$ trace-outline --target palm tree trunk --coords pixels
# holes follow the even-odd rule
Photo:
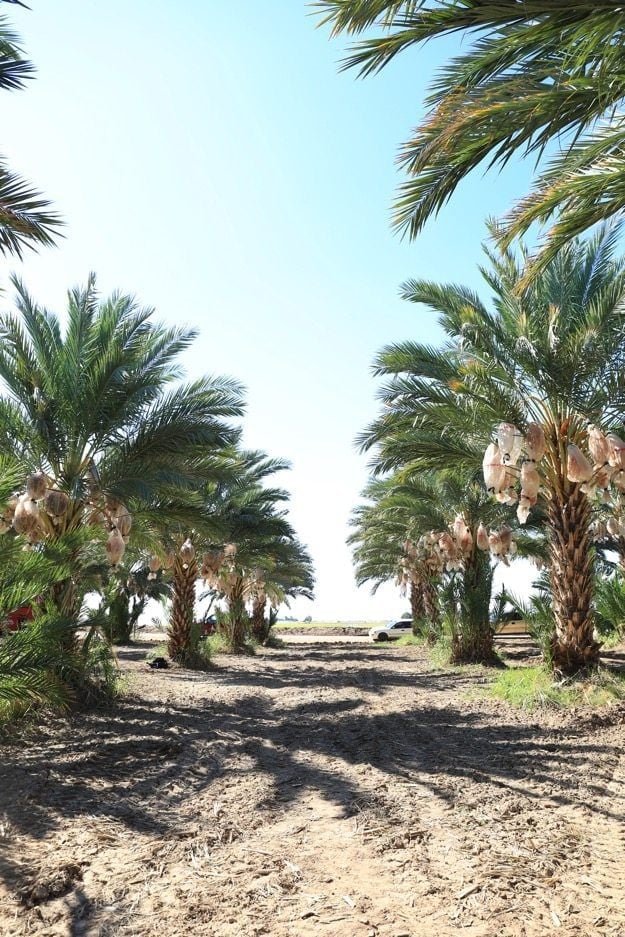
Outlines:
[[[177,552],[174,564],[172,586],[173,595],[172,610],[168,635],[168,653],[170,658],[184,666],[193,653],[192,641],[194,618],[195,596],[195,588],[198,575],[197,563],[194,557],[189,563],[184,563]]]
[[[412,620],[412,626],[413,634],[418,637],[422,632],[422,626],[425,616],[423,589],[421,580],[417,579],[412,581],[410,588],[410,601]]]
[[[245,650],[246,628],[246,618],[244,594],[244,580],[239,576],[230,589],[227,597],[228,605],[228,612],[222,623],[222,630],[226,637],[230,650],[234,652]]]
[[[426,639],[428,644],[435,644],[441,635],[440,618],[440,609],[436,587],[432,579],[428,576],[422,580],[422,594],[424,611],[424,615],[426,623]]]
[[[619,536],[616,540],[616,552],[618,553],[619,561],[620,572],[625,574],[625,537]]]
[[[78,629],[79,610],[78,602],[79,594],[76,588],[76,584],[73,578],[69,578],[60,582],[53,584],[50,593],[53,602],[60,615],[68,622],[73,622],[73,627],[69,629],[61,640],[61,645],[64,650],[69,653],[76,650],[79,646]]]
[[[106,635],[109,641],[113,644],[126,644],[130,643],[132,628],[130,617],[129,600],[126,591],[122,590],[109,601],[107,623],[105,630]]]
[[[459,613],[459,623],[452,636],[452,661],[459,663],[478,663],[491,664],[497,660],[494,648],[494,630],[490,621],[490,604],[492,585],[492,570],[489,556],[475,548],[465,562],[462,574],[462,589]]]
[[[77,585],[80,579],[82,568],[82,561],[80,549],[69,551],[67,559],[74,574],[67,579],[53,585],[51,591],[51,597],[57,610],[66,620],[74,622],[74,629],[68,632],[62,643],[63,648],[68,652],[75,651],[79,645],[79,641],[77,633],[82,595]],[[54,526],[49,518],[44,521],[48,530],[48,541],[53,543],[69,532],[80,529],[84,522],[84,506],[81,501],[70,500],[67,510],[58,527]],[[45,511],[41,514],[45,518]]]
[[[569,676],[598,663],[600,646],[593,638],[592,600],[594,565],[594,554],[590,532],[590,506],[587,498],[576,485],[567,496],[554,493],[548,508],[548,518],[551,531],[550,553],[553,606],[555,629],[551,644],[551,663],[554,670]]]
[[[264,596],[257,596],[254,601],[252,609],[251,624],[252,633],[255,640],[262,644],[266,641],[269,631],[265,615],[266,599]]]

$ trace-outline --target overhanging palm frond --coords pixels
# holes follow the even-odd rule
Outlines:
[[[334,33],[356,34],[373,27],[378,34],[355,43],[343,66],[357,69],[360,75],[368,75],[385,67],[400,53],[437,38],[460,33],[467,49],[447,62],[433,81],[427,114],[400,152],[400,162],[407,174],[394,207],[394,223],[400,231],[414,238],[430,216],[436,214],[466,177],[479,168],[505,165],[514,154],[534,153],[540,160],[549,144],[556,141],[559,152],[527,198],[520,201],[505,222],[506,243],[537,220],[556,218],[546,250],[527,272],[528,280],[542,271],[558,249],[593,224],[621,213],[625,200],[625,170],[622,155],[623,125],[619,115],[625,96],[625,12],[617,2],[517,0],[484,3],[480,0],[397,2],[393,0],[323,0],[313,5]]]
[[[57,213],[51,210],[49,202],[19,176],[10,170],[0,158],[0,254],[12,254],[21,258],[26,247],[33,248],[52,245],[59,236],[62,223]],[[23,87],[26,79],[32,77],[34,70],[32,64],[23,57],[18,38],[9,26],[6,17],[0,15],[0,90],[14,91]],[[0,0],[23,6],[18,0]]]
[[[26,79],[32,76],[34,72],[32,64],[23,57],[19,42],[19,38],[10,27],[6,16],[0,16],[0,90],[16,90],[22,88]],[[14,0],[2,0],[2,2],[11,2],[24,7],[25,5]]]
[[[60,234],[61,220],[58,214],[49,210],[50,203],[18,176],[8,170],[5,164],[0,161],[0,252],[6,254],[14,254],[22,259],[24,247],[51,246]]]

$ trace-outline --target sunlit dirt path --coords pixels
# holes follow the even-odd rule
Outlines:
[[[478,667],[462,673],[432,669],[418,648],[338,644],[265,650],[252,659],[221,658],[210,674],[148,670],[142,646],[119,653],[128,678],[128,696],[111,711],[72,716],[2,746],[0,801],[1,894],[0,935],[135,937],[252,937],[259,934],[280,937],[410,937],[458,935],[625,935],[625,709],[598,716],[586,713],[526,715],[477,695],[488,674]]]

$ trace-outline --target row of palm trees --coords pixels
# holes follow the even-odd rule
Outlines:
[[[543,168],[532,188],[490,232],[495,244],[483,273],[489,301],[464,287],[411,279],[401,289],[405,299],[435,311],[448,338],[442,348],[407,342],[382,349],[374,370],[387,380],[381,391],[383,413],[361,437],[362,449],[374,451],[374,472],[392,487],[436,485],[443,517],[426,519],[419,500],[402,522],[406,549],[395,543],[395,561],[414,583],[421,581],[415,565],[445,547],[456,510],[478,542],[469,504],[475,484],[492,493],[505,524],[504,540],[514,537],[514,526],[535,525],[536,532],[518,540],[518,548],[539,550],[543,530],[554,625],[548,652],[555,669],[570,674],[598,663],[599,645],[594,632],[594,567],[598,555],[623,556],[623,444],[624,263],[614,255],[619,228],[605,228],[587,243],[577,239],[595,224],[618,216],[625,205],[625,164],[622,136],[624,10],[617,2],[506,0],[495,3],[470,0],[319,0],[314,5],[335,34],[358,36],[343,64],[366,77],[388,66],[397,55],[441,37],[459,36],[460,48],[436,73],[423,117],[398,157],[406,176],[394,205],[394,226],[413,239],[479,165],[503,166],[514,156],[533,152]],[[388,572],[369,553],[379,513],[386,515],[388,496],[376,484],[365,493],[370,502],[356,513],[354,540],[359,577],[377,579]],[[473,560],[469,550],[436,571],[445,589],[466,583]],[[493,645],[459,637],[455,651],[461,659],[487,658]],[[536,223],[551,222],[533,256],[516,239]],[[511,561],[501,550],[501,533],[483,530],[480,537],[497,561]],[[452,609],[464,608],[460,628],[472,633],[466,587],[452,600]],[[467,491],[465,507],[446,497],[442,488],[450,478]],[[482,564],[486,573],[474,591],[488,593],[488,564]],[[428,522],[441,531],[438,540],[425,531]]]
[[[416,543],[430,531],[445,532],[459,515],[470,531],[470,549],[454,563],[447,553],[445,569],[435,567],[429,582],[457,589],[451,607],[459,613],[452,629],[456,659],[487,660],[492,656],[492,630],[487,620],[491,596],[491,561],[511,561],[501,549],[501,529],[506,542],[517,542],[518,554],[544,555],[548,565],[554,628],[548,653],[554,670],[570,675],[598,664],[600,648],[594,629],[595,564],[598,552],[620,556],[625,519],[625,326],[625,259],[616,256],[617,229],[605,228],[590,240],[568,243],[543,270],[526,282],[528,255],[508,249],[489,254],[484,277],[492,297],[485,303],[476,293],[458,285],[409,280],[402,288],[406,300],[434,309],[448,338],[441,348],[407,341],[382,349],[375,362],[376,373],[386,378],[380,392],[383,412],[360,437],[363,449],[372,451],[374,470],[380,477],[365,492],[369,502],[356,511],[353,539],[359,578],[380,581],[391,577],[410,552],[402,542]],[[411,585],[426,597],[419,575],[408,566]],[[479,524],[491,535],[479,551]],[[423,565],[423,549],[414,556]]]
[[[12,279],[16,295],[14,311],[0,315],[0,591],[0,623],[18,609],[35,610],[35,619],[22,631],[5,636],[0,644],[0,708],[21,709],[36,701],[61,702],[102,689],[113,674],[108,641],[127,640],[150,598],[171,597],[172,610],[168,640],[169,655],[181,664],[203,664],[195,612],[199,581],[203,579],[212,601],[222,601],[221,625],[230,648],[239,650],[251,635],[265,642],[279,605],[294,595],[312,595],[314,580],[311,558],[287,519],[288,493],[273,483],[274,474],[288,469],[287,463],[241,449],[239,420],[244,410],[244,391],[237,381],[214,375],[186,383],[178,360],[197,335],[192,329],[165,326],[131,296],[117,293],[102,301],[92,275],[84,288],[69,291],[65,329],[56,315],[34,302],[18,279]],[[0,164],[0,253],[21,257],[24,248],[51,244],[60,233],[61,221],[43,198]],[[17,90],[35,73],[5,17],[0,17],[0,90]]]
[[[353,532],[349,539],[353,549],[358,584],[370,582],[374,591],[383,583],[394,580],[409,597],[414,631],[430,644],[442,637],[444,625],[450,630],[452,659],[461,662],[492,662],[495,658],[490,614],[493,578],[492,549],[496,552],[497,562],[510,563],[509,554],[540,555],[541,546],[536,537],[524,535],[506,523],[509,517],[503,506],[492,499],[479,481],[457,471],[441,470],[417,471],[410,463],[380,478],[373,478],[363,493],[366,502],[355,509],[352,519]]]
[[[274,475],[289,468],[285,460],[271,459],[259,451],[233,451],[215,463],[216,474],[201,488],[201,517],[191,529],[174,527],[173,543],[172,596],[173,600],[168,654],[181,663],[191,664],[197,650],[197,626],[193,612],[198,579],[203,580],[208,591],[204,595],[223,600],[226,610],[220,617],[220,627],[231,650],[242,650],[250,634],[260,643],[268,639],[272,615],[283,602],[296,596],[312,597],[314,578],[311,557],[298,539],[287,515],[289,494],[286,490],[271,484]]]
[[[15,279],[15,311],[0,315],[0,490],[2,581],[0,585],[0,620],[18,607],[31,606],[38,612],[25,632],[3,639],[0,655],[0,697],[7,705],[26,704],[45,690],[48,699],[79,692],[108,676],[109,659],[102,634],[117,640],[128,636],[128,622],[138,617],[150,595],[172,594],[172,611],[168,640],[170,657],[185,665],[202,663],[195,609],[200,579],[223,606],[222,626],[229,646],[238,651],[252,634],[265,641],[273,611],[291,595],[312,595],[313,564],[287,518],[288,492],[272,483],[275,474],[289,468],[286,462],[241,449],[239,420],[244,410],[244,392],[238,382],[216,375],[185,383],[178,358],[196,337],[193,330],[163,325],[131,296],[117,294],[101,300],[93,276],[84,288],[70,291],[63,329],[58,316],[37,304]],[[100,605],[94,610],[93,594],[100,594]]]

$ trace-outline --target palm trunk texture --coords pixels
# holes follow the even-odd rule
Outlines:
[[[423,590],[421,581],[417,579],[411,583],[410,590],[410,601],[412,620],[412,629],[415,636],[421,634],[423,622],[425,618],[425,614]]]
[[[493,664],[497,659],[494,649],[494,631],[490,621],[490,604],[492,581],[492,570],[489,557],[474,547],[471,555],[467,558],[462,575],[462,595],[459,624],[452,635],[452,661],[456,663],[476,663]]]
[[[194,649],[191,647],[194,618],[195,594],[195,587],[198,574],[197,564],[195,558],[186,565],[180,556],[176,555],[173,571],[173,594],[172,609],[168,639],[168,653],[170,658],[183,666]]]
[[[228,596],[228,612],[222,623],[222,631],[225,635],[231,651],[235,652],[244,650],[246,636],[246,619],[244,593],[244,580],[240,576],[230,590]]]
[[[435,644],[441,634],[440,610],[437,591],[436,587],[431,578],[427,577],[422,582],[422,594],[426,625],[426,639],[429,644]]]
[[[572,675],[582,670],[596,666],[599,660],[600,645],[593,636],[592,602],[594,561],[590,530],[590,506],[587,498],[576,485],[568,496],[555,494],[549,503],[548,513],[551,536],[550,548],[551,576],[555,630],[551,644],[551,660],[553,669],[565,675]]]
[[[255,640],[261,644],[265,642],[269,635],[269,629],[267,620],[265,616],[266,598],[256,598],[253,604],[251,622],[252,633]]]

